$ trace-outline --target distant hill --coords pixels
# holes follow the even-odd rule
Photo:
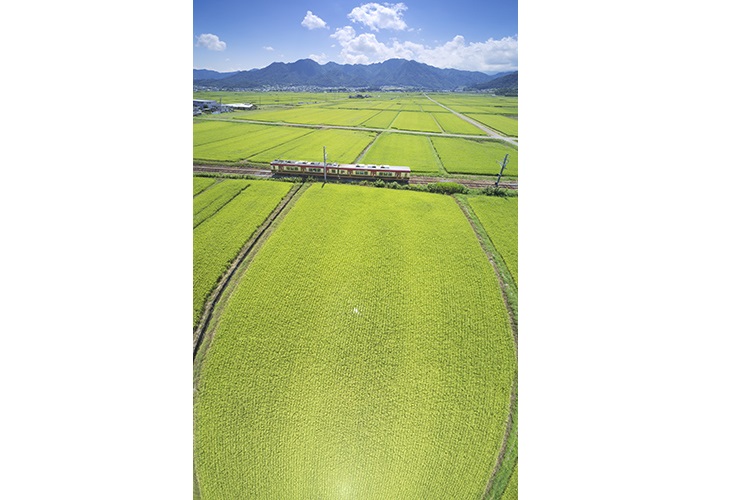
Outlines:
[[[211,70],[203,69],[193,69],[193,80],[209,80],[225,78],[233,75],[238,72],[219,72]]]
[[[480,72],[438,68],[414,61],[401,59],[391,59],[383,62],[366,65],[358,64],[347,64],[343,65],[332,62],[321,65],[310,59],[302,59],[292,63],[275,62],[264,68],[247,71],[240,71],[230,75],[218,78],[210,78],[194,76],[194,85],[223,89],[242,88],[257,88],[267,86],[294,86],[377,88],[388,86],[432,90],[452,90],[486,82],[493,77]],[[209,70],[194,70],[194,72]]]
[[[517,94],[518,90],[518,70],[493,79],[487,82],[479,83],[472,86],[472,88],[479,90],[485,90],[489,89],[494,90],[498,93],[513,93]]]

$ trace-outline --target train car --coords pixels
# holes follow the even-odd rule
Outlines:
[[[325,175],[332,178],[359,179],[387,179],[399,181],[408,181],[411,171],[409,167],[401,166],[356,164],[346,164],[315,162],[277,159],[269,163],[272,172],[282,174],[323,177]]]

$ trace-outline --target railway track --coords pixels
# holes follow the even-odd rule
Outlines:
[[[444,182],[454,182],[462,184],[470,188],[479,188],[479,189],[490,186],[494,186],[495,182],[489,179],[485,180],[456,179],[450,178],[427,177],[418,176],[410,178],[410,184],[426,184]],[[508,189],[518,189],[518,186],[517,182],[500,182],[497,186]]]
[[[209,165],[193,165],[193,172],[205,172],[249,175],[261,178],[270,178],[274,175],[271,170],[252,167],[219,166]],[[495,181],[490,179],[484,180],[458,179],[449,178],[431,177],[416,176],[409,179],[409,183],[423,185],[432,183],[445,182],[455,182],[465,185],[466,187],[479,189],[494,185]],[[518,189],[518,182],[500,182],[497,186],[508,189]]]

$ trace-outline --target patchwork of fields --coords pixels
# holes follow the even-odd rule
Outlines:
[[[259,251],[227,301],[201,368],[195,404],[195,476],[203,500],[231,498],[478,498],[483,494],[493,473],[506,432],[512,387],[516,372],[515,347],[508,314],[495,273],[458,204],[450,196],[332,184],[314,184],[305,191]],[[249,181],[241,194],[265,191],[274,199],[234,214],[243,219],[253,212],[264,218],[289,187],[284,183]],[[196,206],[211,204],[199,199],[227,180],[206,187],[207,181],[195,180]],[[209,240],[196,241],[196,254]],[[253,231],[251,223],[243,230],[245,239]],[[270,194],[272,183],[285,189]]]
[[[322,161],[322,147],[326,146],[330,162],[352,163],[363,155],[362,161],[384,164],[410,166],[415,172],[453,174],[496,175],[499,170],[498,163],[506,153],[510,153],[510,165],[504,174],[511,178],[518,176],[517,145],[490,137],[482,130],[420,94],[384,94],[365,99],[353,99],[331,94],[236,93],[196,93],[197,98],[222,98],[226,102],[240,101],[269,102],[275,103],[257,110],[196,117],[194,121],[194,160],[212,162],[247,162],[261,166],[281,157],[309,161]],[[497,96],[436,94],[431,98],[509,137],[518,136],[517,99]],[[367,146],[382,135],[377,152],[366,151]],[[416,150],[396,145],[415,144]],[[412,139],[417,133],[430,140]],[[477,138],[472,140],[452,135]],[[435,161],[435,149],[439,157]],[[398,135],[405,138],[394,139]]]

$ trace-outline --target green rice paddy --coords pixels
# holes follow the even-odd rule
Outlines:
[[[202,499],[306,498],[481,498],[494,469],[510,412],[510,391],[516,371],[515,345],[498,281],[469,223],[450,196],[331,184],[314,184],[307,189],[258,252],[229,299],[203,363],[195,399],[195,474]],[[276,182],[279,190],[268,190],[271,183],[252,182],[240,196],[267,193],[266,202],[238,210],[221,225],[226,232],[252,233],[253,223],[239,232],[236,220],[254,212],[261,220],[290,185]],[[196,229],[209,227],[234,201]],[[196,248],[212,244],[210,238],[196,239]]]

